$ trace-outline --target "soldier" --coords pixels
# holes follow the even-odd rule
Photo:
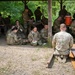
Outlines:
[[[64,18],[67,14],[66,6],[64,5],[62,10],[59,11],[59,15],[63,15]]]
[[[16,20],[16,25],[14,26],[12,26],[12,30],[15,26],[16,27],[18,28],[18,32],[17,33],[18,37],[25,38],[24,30],[22,26],[18,20]]]
[[[28,15],[30,19],[33,15],[32,11],[30,11],[32,10],[28,8]]]
[[[28,39],[31,44],[31,45],[35,46],[39,44],[40,45],[41,45],[40,36],[39,32],[38,32],[36,27],[34,27],[32,31],[29,33],[28,38]]]
[[[23,16],[24,23],[26,26],[28,19],[29,21],[29,18],[28,11],[29,13],[28,8],[24,8],[26,9],[23,11],[22,17]]]
[[[74,39],[74,43],[75,41],[75,20],[73,20],[70,27],[69,28]]]
[[[36,22],[37,21],[41,20],[42,12],[41,14],[40,7],[37,7],[37,8],[34,12],[36,18]]]
[[[48,18],[47,18],[44,16],[43,15],[41,21],[43,25],[48,24]]]
[[[48,25],[44,25],[44,27],[41,31],[41,37],[42,43],[47,43],[48,37]]]
[[[11,32],[8,33],[6,38],[8,46],[9,45],[15,45],[22,44],[21,39],[22,38],[18,38],[17,33],[18,29],[16,27],[12,29]]]
[[[26,36],[28,36],[28,20],[29,20],[32,15],[30,13],[30,11],[26,5],[24,12],[23,10],[23,12],[22,17],[23,15],[24,24],[24,28],[25,30],[24,31]],[[30,14],[31,16],[29,16]]]
[[[18,28],[18,30],[23,31],[23,28],[19,21],[20,20],[16,20],[16,25],[14,26]]]
[[[62,17],[60,16],[54,21],[53,26],[53,34],[54,34],[60,31],[60,26],[62,19]]]
[[[56,55],[56,59],[57,58],[59,62],[61,62],[65,63],[71,49],[73,45],[73,38],[70,34],[66,32],[66,25],[65,24],[61,24],[60,27],[60,32],[56,33],[53,38],[52,43],[54,50],[55,50],[54,55]]]

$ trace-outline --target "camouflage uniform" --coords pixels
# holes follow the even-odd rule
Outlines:
[[[11,29],[9,29],[6,34],[6,39],[8,35],[10,32],[11,34]]]
[[[62,55],[68,55],[71,48],[72,48],[73,44],[73,37],[68,33],[64,31],[60,31],[62,32],[59,32],[54,35],[52,43],[55,49],[55,53],[53,54]]]
[[[24,9],[23,16],[24,24],[24,28],[25,30],[24,31],[27,37],[28,35],[28,22],[29,18],[28,11],[27,13]]]
[[[33,45],[37,45],[37,44],[41,45],[40,36],[39,32],[37,31],[38,32],[31,31],[28,36],[28,39],[32,46]]]
[[[69,28],[70,28],[71,33],[73,36],[75,41],[75,20],[74,20]]]
[[[6,41],[7,39],[7,44],[11,45],[15,45],[22,44],[22,42],[20,38],[18,40],[18,38],[17,34],[13,32],[9,32],[7,35]]]
[[[48,36],[48,29],[43,28],[41,31],[41,37],[42,43],[46,43],[48,39],[47,40]]]
[[[23,16],[24,24],[27,24],[28,19],[29,21],[28,11],[27,13],[24,9]]]
[[[23,38],[25,38],[24,30],[22,26],[22,25],[17,26],[16,24],[14,27],[13,25],[13,28],[16,27],[18,28],[18,32],[17,33],[18,37]]]

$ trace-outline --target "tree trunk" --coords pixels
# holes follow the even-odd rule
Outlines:
[[[52,47],[52,0],[48,0],[48,39],[49,47]]]
[[[62,10],[62,4],[63,4],[62,0],[60,0],[60,10]]]

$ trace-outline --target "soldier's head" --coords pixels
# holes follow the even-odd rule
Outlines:
[[[37,32],[37,27],[33,27],[33,31],[36,32]]]
[[[28,12],[28,8],[29,9],[27,5],[26,4],[25,11],[26,12]]]
[[[67,29],[65,24],[63,23],[64,24],[60,24],[60,31],[66,31],[66,29]]]
[[[38,7],[36,8],[40,10],[40,7]]]
[[[20,24],[18,19],[17,21],[16,19],[16,25],[19,25]]]
[[[47,29],[48,29],[48,25],[44,25],[44,28]]]
[[[67,7],[64,5],[63,8],[64,9]]]
[[[9,16],[8,14],[8,18],[11,18],[10,14]]]
[[[15,27],[10,31],[14,31],[12,32],[17,33],[18,29],[19,28]]]
[[[28,9],[25,9],[25,12],[28,12]]]

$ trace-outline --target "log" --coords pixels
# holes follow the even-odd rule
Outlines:
[[[72,59],[71,57],[71,62],[74,69],[75,69],[75,59]]]
[[[52,68],[52,65],[53,67],[55,57],[54,56],[54,51],[51,55],[50,60],[49,58],[48,68]]]
[[[72,49],[69,56],[70,57],[73,68],[75,69],[75,49]]]

